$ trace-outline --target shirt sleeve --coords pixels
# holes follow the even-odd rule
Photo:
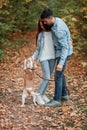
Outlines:
[[[37,60],[38,58],[39,51],[39,47],[37,47],[35,51],[32,56],[31,56],[33,60]]]
[[[39,41],[40,43],[40,36],[39,34],[37,41],[37,47],[35,51],[32,56],[31,56],[33,60],[38,60],[38,56],[40,51]]]
[[[59,64],[64,65],[64,63],[67,57],[68,53],[68,49],[69,45],[68,47],[67,35],[66,31],[62,30],[63,31],[59,31],[56,33],[56,37],[59,39],[57,39],[59,44],[61,47],[61,52],[62,50],[60,59]]]

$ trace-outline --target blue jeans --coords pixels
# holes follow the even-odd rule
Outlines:
[[[55,59],[50,59],[52,60],[47,60],[40,62],[43,74],[43,80],[41,84],[40,85],[39,90],[38,88],[38,93],[41,93],[39,94],[44,95],[46,92],[50,78],[54,68],[55,63]]]
[[[69,55],[66,59],[64,64],[63,67],[62,71],[57,71],[56,69],[55,74],[55,87],[54,100],[59,101],[61,101],[62,96],[67,96],[68,94],[68,93],[66,85],[66,79],[64,75],[64,73],[66,66],[68,60],[70,56]],[[57,64],[58,65],[60,58],[60,57],[56,59],[57,61],[56,60]]]

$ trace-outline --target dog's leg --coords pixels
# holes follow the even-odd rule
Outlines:
[[[32,92],[33,100],[35,107],[37,104],[37,96],[40,94],[36,92]]]
[[[26,89],[24,89],[22,95],[22,103],[21,107],[24,107],[25,101],[26,97],[27,99],[28,93]]]
[[[35,107],[37,105],[36,100],[37,102],[36,98],[37,99],[35,94],[33,94],[33,100]]]

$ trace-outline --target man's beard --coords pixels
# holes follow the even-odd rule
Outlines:
[[[53,25],[48,25],[43,23],[43,25],[46,30],[46,31],[50,31],[52,26],[54,25],[52,24]]]

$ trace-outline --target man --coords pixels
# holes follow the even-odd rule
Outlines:
[[[42,22],[45,25],[49,25],[47,26],[51,27],[52,34],[55,50],[56,62],[57,64],[55,74],[55,91],[53,99],[49,101],[49,102],[44,105],[46,106],[50,106],[48,107],[55,106],[53,107],[58,106],[62,105],[61,104],[61,100],[63,99],[68,100],[69,97],[68,94],[66,86],[66,80],[64,75],[64,71],[66,67],[67,62],[73,51],[72,42],[70,35],[70,32],[67,26],[62,19],[58,18],[55,18],[53,15],[53,14],[52,10],[51,10],[47,8],[45,8],[40,17]]]

